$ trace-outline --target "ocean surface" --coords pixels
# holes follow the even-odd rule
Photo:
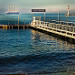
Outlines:
[[[18,24],[18,15],[12,15],[4,14],[0,14],[0,24],[13,25],[14,25]],[[32,14],[19,14],[19,24],[28,24],[32,21]],[[51,20],[57,20],[58,22],[58,13],[46,13],[45,16],[45,21],[49,22],[47,21]],[[65,13],[61,13],[60,16],[60,21],[72,22],[75,23],[75,16],[69,16],[69,18],[65,16]],[[42,13],[33,13],[33,16],[40,16],[42,21],[44,21],[44,14]]]
[[[9,30],[11,29],[6,30],[0,29],[0,75],[11,74],[22,74],[37,75],[35,74],[42,75],[73,75],[75,74],[75,45],[73,44],[71,44],[66,41],[60,39],[51,35],[30,29],[19,29],[21,30],[13,29]],[[17,24],[18,15],[14,15],[0,14],[0,24]],[[20,14],[19,16],[20,20],[20,24],[29,24],[27,23],[31,22],[31,14]],[[54,20],[58,20],[58,14],[48,14],[50,13],[46,14],[46,21],[50,20],[48,19]],[[66,15],[62,14],[60,16],[60,20],[64,20],[67,21],[68,19],[64,16]],[[68,21],[75,22],[75,16],[70,16],[69,19],[70,20]],[[43,21],[43,14],[34,14],[34,16],[38,16],[40,15]]]

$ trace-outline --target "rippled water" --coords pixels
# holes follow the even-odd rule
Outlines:
[[[16,30],[0,30],[0,74],[12,74],[19,73],[24,74],[22,73],[27,74],[49,74],[56,75],[54,74],[61,75],[57,73],[65,73],[62,75],[68,75],[72,73],[74,73],[75,69],[75,45],[69,43],[65,41],[61,40],[56,37],[51,36],[41,32],[29,29],[20,30],[14,29]]]
[[[17,30],[18,29],[10,30],[4,30],[0,29],[0,75],[5,74],[13,74],[17,73],[26,74],[31,74],[33,75],[38,74],[61,75],[68,75],[75,74],[75,45],[73,44],[71,44],[67,42],[57,38],[58,37],[52,37],[54,36],[50,35],[37,31],[29,29],[25,29],[21,30],[23,29]],[[0,24],[18,24],[17,19],[18,21],[18,15],[14,15],[0,14]],[[31,22],[31,14],[20,14],[19,17],[20,24],[29,24],[27,23]],[[58,20],[58,14],[51,14],[47,13],[46,16],[46,21],[50,20],[49,19],[53,20],[55,20],[53,19]],[[62,20],[67,21],[68,19],[64,14],[61,14],[60,16],[60,20]],[[69,21],[75,22],[75,16],[71,16],[69,17]],[[42,21],[44,19],[43,16],[45,14],[35,14],[32,16],[41,16]]]

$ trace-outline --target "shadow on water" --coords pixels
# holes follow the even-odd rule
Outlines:
[[[75,44],[75,39],[70,39],[70,38],[59,35],[52,33],[39,29],[33,28],[33,30],[39,31],[43,33],[47,34],[51,36],[52,34],[52,36],[57,38],[58,39],[63,40],[61,41],[66,41],[72,44]]]

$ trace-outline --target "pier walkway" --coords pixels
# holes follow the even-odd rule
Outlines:
[[[67,24],[65,24],[66,22],[63,24],[64,23],[60,23],[56,24],[58,23],[47,22],[36,20],[35,19],[35,23],[33,22],[31,23],[31,27],[34,28],[38,29],[49,32],[55,34],[59,35],[70,38],[75,40],[75,25],[73,24],[74,25],[69,25],[67,21]],[[62,22],[64,21],[59,21]]]

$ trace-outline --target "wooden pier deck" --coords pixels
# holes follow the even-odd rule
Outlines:
[[[29,25],[0,25],[0,29],[22,29],[29,28]]]

